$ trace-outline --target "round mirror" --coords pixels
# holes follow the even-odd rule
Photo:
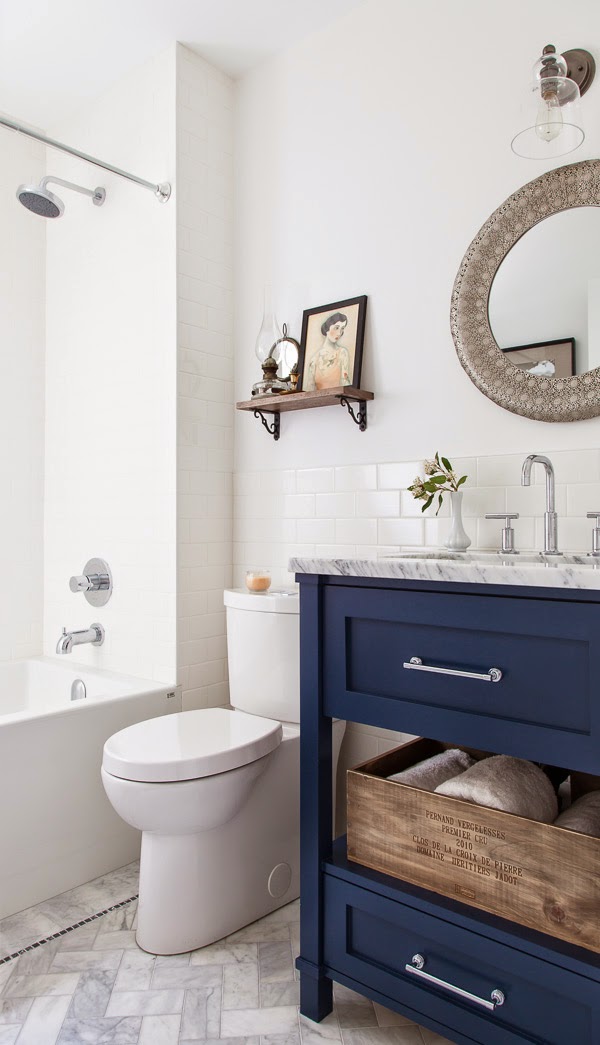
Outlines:
[[[541,176],[517,191],[489,218],[469,248],[456,277],[452,301],[452,332],[460,361],[472,380],[489,398],[505,408],[522,415],[548,421],[580,419],[600,415],[600,185],[600,160],[566,166]]]

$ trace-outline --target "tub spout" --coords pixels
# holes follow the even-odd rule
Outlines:
[[[98,646],[102,645],[105,635],[105,631],[101,624],[96,623],[91,625],[89,629],[70,632],[63,628],[63,632],[57,643],[56,650],[56,654],[67,654],[71,653],[73,646],[88,643]]]

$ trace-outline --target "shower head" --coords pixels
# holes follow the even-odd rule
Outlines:
[[[32,185],[21,185],[17,191],[17,198],[21,204],[34,213],[44,217],[55,218],[62,216],[64,209],[64,204],[60,198],[48,190],[40,186]]]
[[[48,176],[43,178],[39,184],[23,185],[19,186],[16,194],[20,203],[33,213],[49,218],[57,218],[63,215],[64,209],[64,204],[61,199],[47,188],[48,181],[58,184],[91,197],[94,205],[101,206],[105,199],[106,194],[104,189],[100,187],[90,190],[56,177]]]

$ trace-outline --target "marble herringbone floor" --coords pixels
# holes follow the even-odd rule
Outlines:
[[[293,962],[298,950],[299,902],[294,902],[213,945],[178,957],[155,957],[140,950],[135,943],[136,901],[0,966],[0,1045],[444,1045],[446,1040],[343,987],[335,985],[335,1011],[319,1025],[298,1016],[298,984]],[[0,922],[0,958],[137,893],[137,865],[128,866]]]

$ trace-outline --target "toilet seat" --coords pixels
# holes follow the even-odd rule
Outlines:
[[[282,741],[282,728],[280,722],[221,707],[181,712],[137,723],[118,732],[109,738],[104,746],[103,767],[106,772],[121,779],[144,782],[171,782],[197,779],[222,773],[251,763],[273,751]]]

